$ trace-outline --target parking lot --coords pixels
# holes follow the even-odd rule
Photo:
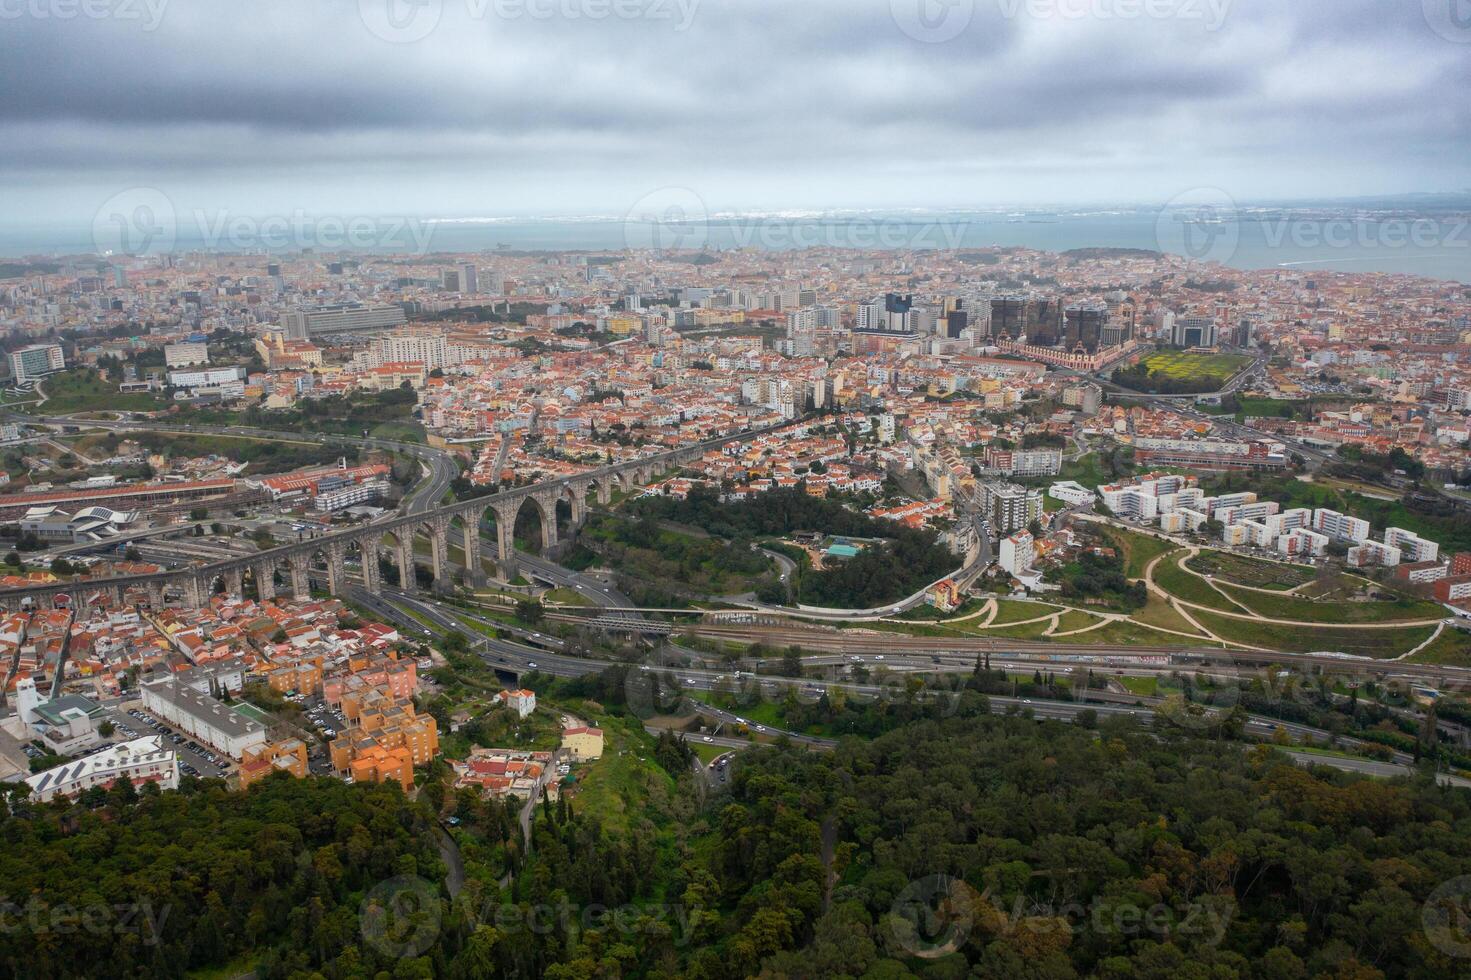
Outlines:
[[[309,746],[308,762],[311,773],[319,775],[329,775],[333,773],[326,744],[346,730],[347,722],[338,711],[327,705],[319,697],[297,694],[287,698],[300,707],[303,713],[301,721],[302,727],[316,734],[321,741]]]
[[[116,728],[114,741],[162,734],[166,744],[172,745],[178,756],[181,775],[194,775],[202,778],[223,777],[228,774],[232,761],[227,756],[176,731],[171,726],[136,707],[110,709],[108,716]]]

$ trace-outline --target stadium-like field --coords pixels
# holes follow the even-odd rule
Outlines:
[[[1151,373],[1159,373],[1169,378],[1182,379],[1213,377],[1228,379],[1248,363],[1249,358],[1240,355],[1195,353],[1180,351],[1165,351],[1152,353],[1142,360],[1144,365]]]

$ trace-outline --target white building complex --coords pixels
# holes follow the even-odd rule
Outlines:
[[[141,685],[142,700],[146,710],[169,723],[191,738],[206,743],[238,760],[245,751],[265,743],[268,735],[265,725],[172,678],[165,678]]]
[[[12,376],[17,384],[33,381],[51,374],[65,369],[65,360],[63,348],[58,344],[24,346],[7,355]]]
[[[120,779],[126,778],[135,785],[147,782],[155,783],[161,789],[177,789],[179,772],[176,753],[165,745],[162,736],[154,735],[119,743],[104,751],[78,759],[28,777],[26,781],[31,790],[31,799],[43,802],[62,796],[75,797],[93,787],[109,788]]]
[[[1409,531],[1391,526],[1385,530],[1384,545],[1400,550],[1402,561],[1413,563],[1435,561],[1439,555],[1439,547],[1438,543],[1424,539]]]
[[[1291,508],[1283,511],[1277,502],[1257,500],[1257,494],[1247,491],[1207,498],[1191,476],[1149,474],[1127,483],[1098,487],[1104,502],[1118,516],[1141,522],[1156,520],[1166,533],[1196,532],[1209,520],[1219,521],[1221,539],[1227,546],[1271,549],[1290,559],[1309,559],[1323,555],[1333,540],[1349,543],[1346,560],[1351,567],[1395,566],[1404,561],[1414,564],[1437,561],[1439,545],[1402,528],[1387,528],[1382,542],[1370,540],[1371,526],[1367,521],[1324,508]]]
[[[1329,509],[1319,508],[1314,511],[1313,530],[1331,537],[1360,542],[1367,540],[1371,530],[1369,523],[1362,519],[1351,517]]]

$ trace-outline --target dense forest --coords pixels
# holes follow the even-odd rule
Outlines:
[[[708,487],[694,487],[685,499],[659,495],[640,498],[629,505],[635,513],[697,527],[717,536],[733,539],[762,539],[804,530],[851,537],[885,539],[861,551],[858,555],[820,571],[801,569],[796,586],[798,601],[806,605],[856,609],[876,607],[910,595],[956,568],[959,559],[938,543],[933,532],[912,529],[850,509],[837,500],[810,496],[801,488],[772,490],[740,502],[721,503],[718,491]]]
[[[747,540],[728,542],[716,537],[700,537],[668,531],[648,517],[632,520],[618,516],[599,514],[592,517],[580,537],[580,545],[627,575],[631,591],[663,590],[667,594],[684,598],[741,593],[753,589],[770,571],[770,561]]]
[[[7,845],[0,859],[10,927],[0,932],[0,962],[9,976],[175,976],[214,964],[255,970],[260,978],[543,976],[555,980],[606,978],[1047,978],[1448,977],[1460,975],[1466,936],[1439,928],[1442,900],[1470,870],[1471,795],[1422,780],[1388,783],[1295,766],[1274,751],[1104,722],[1099,730],[968,712],[913,721],[870,741],[848,738],[832,753],[780,746],[750,751],[734,767],[728,792],[696,802],[683,743],[666,737],[649,750],[661,789],[636,813],[616,815],[544,800],[535,807],[533,853],[512,859],[504,887],[479,859],[515,831],[510,810],[465,793],[407,801],[397,788],[273,778],[243,794],[191,781],[184,793],[96,792],[77,804],[13,804],[0,823]],[[455,816],[469,879],[452,901],[429,816],[436,803]]]
[[[426,809],[407,800],[396,784],[350,786],[335,780],[274,778],[244,793],[227,792],[220,783],[186,778],[179,793],[123,785],[90,791],[75,805],[14,802],[0,820],[0,889],[7,928],[0,929],[0,972],[8,976],[174,977],[248,953],[261,964],[261,978],[278,977],[333,959],[360,972],[370,964],[359,946],[359,905],[368,888],[403,874],[439,880],[444,874]]]

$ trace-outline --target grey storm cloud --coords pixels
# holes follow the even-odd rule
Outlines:
[[[156,186],[190,205],[262,210],[360,207],[442,214],[617,210],[631,198],[669,183],[695,188],[716,206],[826,207],[1161,199],[1182,188],[1216,184],[1244,197],[1465,188],[1471,121],[1471,37],[1436,27],[1435,4],[1460,0],[758,0],[0,0],[0,177],[5,187],[0,220],[54,218],[128,186]],[[92,13],[61,17],[81,3]]]

